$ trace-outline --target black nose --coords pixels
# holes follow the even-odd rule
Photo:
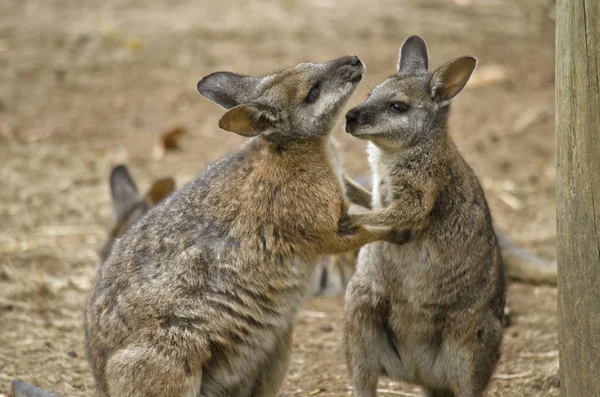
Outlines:
[[[348,111],[345,117],[346,119],[346,124],[351,125],[356,124],[358,121],[359,116],[359,112],[357,109],[353,109],[349,111]]]
[[[356,56],[354,55],[352,56],[351,57],[350,64],[353,66],[358,66],[362,64],[361,60]]]

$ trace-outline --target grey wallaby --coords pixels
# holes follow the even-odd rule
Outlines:
[[[107,257],[116,239],[120,237],[140,218],[154,206],[156,205],[175,191],[175,181],[172,177],[167,177],[154,180],[144,196],[139,194],[137,186],[126,165],[121,164],[114,167],[111,172],[110,179],[110,187],[112,206],[113,222],[109,229],[107,240],[103,245],[99,253],[102,263]]]
[[[349,220],[359,224],[386,225],[404,233],[407,240],[402,246],[378,242],[367,245],[360,250],[356,271],[349,282],[346,293],[344,332],[347,364],[356,397],[375,397],[378,377],[382,375],[420,385],[427,397],[480,397],[487,385],[499,358],[503,330],[502,321],[506,298],[505,274],[499,246],[484,193],[476,176],[460,154],[448,133],[447,124],[450,102],[464,87],[476,66],[476,60],[468,56],[456,58],[429,74],[427,48],[422,38],[413,35],[402,45],[397,73],[374,88],[367,100],[346,114],[346,131],[355,137],[369,141],[369,158],[374,176],[372,204],[374,212],[351,215]]]
[[[219,122],[220,128],[251,138],[240,149],[205,168],[197,178],[151,209],[114,243],[107,258],[98,271],[85,313],[86,349],[96,384],[96,396],[275,396],[286,372],[289,359],[293,318],[302,303],[319,256],[354,250],[365,244],[379,240],[394,241],[400,237],[388,227],[368,227],[347,221],[348,197],[361,201],[364,197],[360,190],[344,177],[328,137],[338,114],[362,77],[365,68],[357,57],[349,56],[324,63],[303,63],[262,78],[249,77],[227,72],[212,73],[198,83],[199,93],[228,109]]]
[[[110,177],[110,188],[112,203],[113,221],[108,233],[108,239],[103,245],[99,252],[101,263],[106,259],[116,239],[123,235],[131,226],[151,208],[161,201],[175,190],[175,180],[169,177],[154,180],[144,196],[140,195],[128,168],[124,165],[118,165],[112,169]],[[16,379],[11,382],[13,397],[61,397],[58,394]]]

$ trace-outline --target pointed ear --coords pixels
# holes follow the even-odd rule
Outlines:
[[[205,97],[226,108],[230,109],[242,103],[250,102],[250,95],[255,92],[258,85],[262,79],[237,74],[229,72],[217,72],[209,75],[200,80],[197,85],[198,92]]]
[[[430,87],[432,98],[441,101],[446,101],[451,99],[457,95],[464,87],[468,81],[474,70],[477,62],[475,58],[468,56],[463,56],[448,62],[435,71],[430,81]]]
[[[411,36],[405,41],[401,47],[397,73],[426,73],[428,69],[428,55],[426,43],[420,36]]]
[[[130,174],[128,168],[124,165],[119,165],[112,169],[110,180],[110,184],[113,212],[114,219],[119,219],[135,204],[141,199],[138,193],[137,187]]]
[[[242,136],[249,137],[257,136],[266,130],[274,126],[276,122],[276,113],[272,107],[256,104],[243,104],[235,107],[227,112],[219,121],[219,127],[224,130],[235,133]]]
[[[175,180],[172,177],[162,178],[154,181],[144,197],[150,206],[154,206],[160,202],[168,196],[175,191]]]

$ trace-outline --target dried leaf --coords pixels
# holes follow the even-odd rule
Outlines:
[[[173,150],[179,148],[179,142],[183,136],[186,132],[185,128],[181,126],[177,126],[167,130],[160,135],[159,139],[156,143],[153,150],[153,157],[157,160],[162,158],[167,150]]]
[[[151,206],[153,206],[157,204],[172,193],[175,189],[175,180],[170,177],[166,177],[154,181],[146,194],[146,199]]]

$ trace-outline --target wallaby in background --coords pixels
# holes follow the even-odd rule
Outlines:
[[[486,388],[499,357],[503,331],[502,320],[506,297],[505,275],[499,247],[484,193],[474,173],[462,157],[448,133],[447,124],[450,102],[464,87],[476,66],[476,59],[467,56],[453,59],[429,75],[427,48],[421,37],[412,36],[402,45],[398,72],[376,87],[365,102],[347,113],[345,130],[355,137],[369,141],[369,158],[374,176],[373,197],[373,213],[351,215],[350,219],[360,224],[385,225],[404,231],[408,240],[402,246],[379,242],[370,244],[361,249],[356,270],[349,283],[346,294],[344,332],[347,363],[356,397],[375,397],[378,377],[382,375],[420,385],[428,397],[479,397]]]
[[[218,123],[222,129],[252,138],[237,151],[206,167],[199,176],[142,216],[113,246],[108,257],[99,269],[86,310],[85,321],[86,349],[96,383],[96,396],[275,396],[286,372],[289,359],[293,318],[302,303],[319,256],[354,250],[373,241],[394,239],[396,234],[388,227],[371,228],[357,224],[348,230],[340,230],[338,223],[346,225],[348,205],[344,190],[346,183],[351,197],[355,188],[350,181],[345,182],[337,159],[331,148],[328,136],[338,114],[362,77],[365,68],[357,57],[350,56],[323,63],[303,63],[262,78],[257,78],[226,72],[213,73],[198,82],[198,92],[229,110]]]
[[[124,165],[117,165],[112,169],[110,177],[110,187],[112,206],[113,222],[109,229],[107,241],[103,245],[99,252],[102,263],[106,259],[115,240],[120,237],[140,218],[151,208],[160,202],[175,191],[175,181],[172,177],[167,177],[154,180],[144,196],[140,196],[135,182],[130,173],[129,169]]]
[[[134,223],[152,207],[156,205],[175,190],[175,179],[168,177],[154,180],[144,196],[141,196],[138,192],[137,186],[126,165],[118,165],[112,169],[110,177],[110,188],[112,203],[113,222],[109,230],[108,237],[99,252],[101,263],[106,259],[116,239],[123,235]],[[60,397],[60,395],[25,382],[15,379],[11,382],[13,397]]]

